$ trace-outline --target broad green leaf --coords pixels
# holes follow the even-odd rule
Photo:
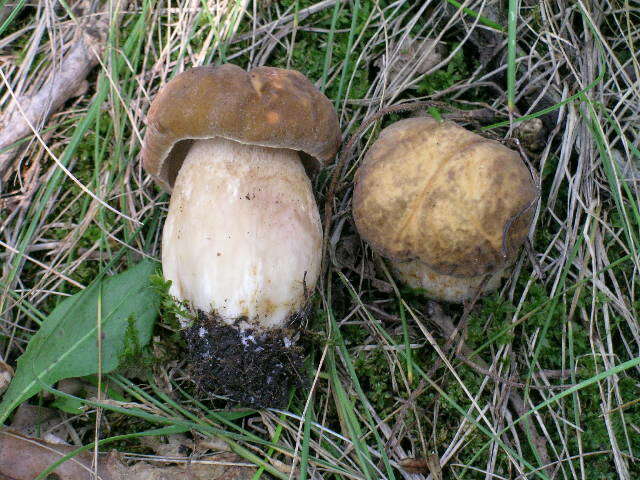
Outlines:
[[[12,411],[21,403],[40,391],[43,385],[52,385],[60,379],[90,375],[98,372],[98,347],[97,336],[99,325],[101,330],[101,373],[107,373],[117,368],[124,352],[130,349],[132,342],[140,346],[146,345],[151,338],[153,326],[158,314],[159,296],[151,286],[149,279],[156,269],[155,263],[145,260],[129,270],[109,278],[97,280],[84,290],[62,301],[45,320],[39,330],[31,339],[24,354],[18,359],[16,373],[0,404],[0,423],[4,423]]]
[[[79,398],[75,398],[59,397],[50,404],[50,408],[55,408],[64,412],[68,413],[72,415],[78,415],[84,412],[84,408],[85,403]]]

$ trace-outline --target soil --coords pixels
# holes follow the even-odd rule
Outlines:
[[[199,312],[198,320],[182,332],[187,342],[192,377],[200,389],[207,393],[226,396],[231,399],[245,405],[261,408],[282,408],[286,406],[291,387],[298,388],[306,384],[306,379],[302,376],[303,356],[303,348],[294,345],[292,337],[293,331],[289,329],[278,329],[262,330],[247,328],[242,330],[238,327],[242,319],[238,320],[235,325],[230,325],[213,316]]]

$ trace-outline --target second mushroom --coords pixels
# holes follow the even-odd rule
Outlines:
[[[322,163],[333,158],[341,141],[337,117],[330,101],[299,72],[261,66],[248,72],[229,64],[220,66],[194,68],[175,77],[161,89],[151,105],[142,154],[145,169],[172,195],[162,239],[162,260],[164,277],[172,282],[170,294],[189,305],[197,319],[184,329],[195,381],[206,391],[258,406],[280,406],[285,402],[290,386],[298,383],[300,357],[288,325],[302,313],[320,272],[322,231],[317,205],[299,151]]]
[[[440,122],[430,117],[401,120],[384,129],[363,160],[357,173],[353,198],[353,214],[358,231],[374,250],[390,260],[395,274],[411,287],[423,289],[432,298],[449,302],[461,302],[496,289],[526,238],[532,221],[537,192],[531,174],[517,153],[496,141],[485,138],[448,121]]]

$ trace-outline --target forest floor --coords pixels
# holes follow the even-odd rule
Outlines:
[[[496,479],[640,479],[640,62],[640,7],[635,0],[424,0],[257,0],[27,1],[5,1],[0,12],[0,304],[0,357],[6,378],[31,376],[38,385],[30,395],[7,394],[0,417],[16,430],[18,413],[32,406],[30,434],[49,441],[54,437],[75,447],[86,446],[97,458],[116,448],[121,463],[168,468],[185,465],[234,469],[195,478]],[[55,320],[73,322],[78,310],[56,309],[64,299],[149,259],[159,260],[161,234],[169,199],[143,169],[139,157],[148,106],[160,87],[178,73],[193,66],[231,62],[245,68],[263,65],[300,70],[334,103],[346,141],[367,118],[387,106],[418,100],[442,101],[440,109],[387,115],[355,138],[355,148],[342,164],[331,163],[312,179],[322,213],[333,176],[337,177],[326,255],[330,265],[317,287],[303,337],[309,386],[292,392],[287,408],[255,410],[202,394],[193,384],[171,305],[163,301],[160,318],[144,340],[127,329],[127,359],[104,359],[83,370],[85,357],[109,348],[86,333],[87,317],[57,333],[89,343],[44,341],[35,334]],[[394,281],[385,264],[359,237],[350,211],[354,173],[383,126],[412,115],[452,116],[456,112],[481,108],[491,114],[480,122],[458,122],[517,149],[540,182],[541,192],[528,242],[499,290],[465,306],[434,302]],[[74,361],[49,378],[49,367],[62,358]],[[33,338],[31,357],[16,364]]]

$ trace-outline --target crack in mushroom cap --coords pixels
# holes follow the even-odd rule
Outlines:
[[[258,67],[248,72],[233,64],[197,67],[180,74],[163,86],[153,101],[147,116],[147,128],[141,153],[144,167],[163,188],[170,191],[192,140],[218,137],[222,137],[242,143],[303,151],[323,164],[334,157],[341,141],[338,119],[332,104],[306,77],[297,71],[268,67]]]
[[[430,117],[401,120],[384,129],[377,140],[367,153],[357,173],[353,199],[353,214],[359,233],[377,252],[395,261],[419,260],[438,273],[460,277],[469,277],[495,272],[511,261],[524,241],[533,217],[533,207],[538,194],[530,173],[517,153],[497,142],[477,135],[451,122],[439,122]]]

